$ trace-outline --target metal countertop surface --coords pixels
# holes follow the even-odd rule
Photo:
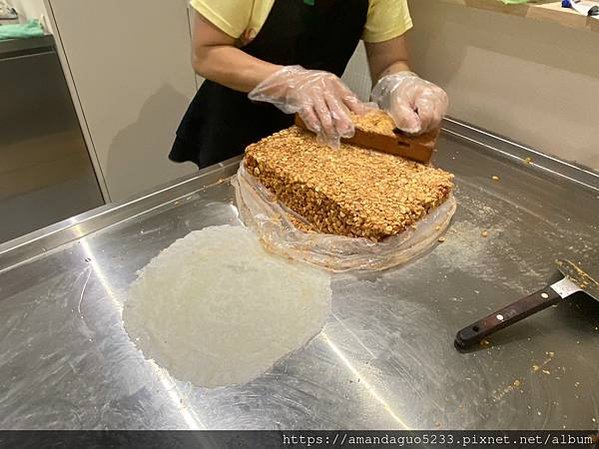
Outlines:
[[[282,360],[260,378],[245,385],[208,390],[180,382],[141,355],[128,338],[121,321],[121,308],[136,272],[179,237],[206,226],[238,222],[230,181],[214,182],[235,172],[235,161],[126,204],[102,208],[0,248],[0,429],[402,429],[593,429],[599,427],[599,304],[581,294],[492,337],[491,345],[466,354],[458,353],[452,344],[456,332],[480,317],[541,287],[554,278],[556,257],[572,258],[596,269],[599,245],[599,188],[584,186],[560,173],[518,160],[525,154],[500,154],[482,141],[474,143],[449,131],[441,140],[435,164],[456,173],[459,208],[444,243],[409,265],[379,273],[335,275],[333,279],[333,312],[322,333],[301,349]],[[73,241],[53,248],[64,239]]]

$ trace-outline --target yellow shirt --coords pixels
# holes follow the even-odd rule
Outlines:
[[[214,25],[232,37],[238,38],[247,30],[253,29],[257,34],[264,24],[270,12],[275,0],[190,0],[191,6]],[[363,35],[364,41],[371,43],[382,42],[402,35],[412,27],[412,23],[407,4],[407,0],[370,0],[367,21]]]

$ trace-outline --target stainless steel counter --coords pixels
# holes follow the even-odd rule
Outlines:
[[[584,297],[574,298],[495,336],[491,346],[463,355],[453,349],[454,332],[488,312],[544,285],[555,274],[553,259],[568,256],[597,267],[599,244],[599,182],[597,176],[449,122],[435,162],[457,174],[459,209],[445,243],[408,266],[377,274],[341,275],[334,278],[333,313],[323,332],[304,348],[277,364],[271,371],[247,385],[208,390],[181,383],[140,355],[124,332],[120,316],[127,289],[139,269],[176,239],[202,227],[238,221],[230,183],[216,181],[235,172],[236,160],[126,204],[98,209],[0,248],[0,429],[139,429],[194,428],[220,429],[447,428],[487,429],[596,428],[599,424],[599,304]],[[530,155],[535,159],[533,165],[521,161]]]

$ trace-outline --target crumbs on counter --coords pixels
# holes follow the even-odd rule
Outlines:
[[[508,385],[504,388],[500,390],[492,390],[492,396],[495,401],[502,400],[505,395],[516,391],[520,391],[520,393],[524,393],[523,387],[524,381],[520,379],[515,379],[512,383]]]

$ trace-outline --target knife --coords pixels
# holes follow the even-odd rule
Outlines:
[[[479,343],[487,337],[526,318],[562,301],[577,292],[583,292],[599,302],[599,276],[592,277],[578,265],[571,261],[559,258],[556,262],[558,270],[564,275],[563,279],[495,312],[488,316],[466,327],[458,332],[455,339],[455,345],[458,350],[468,349]]]

